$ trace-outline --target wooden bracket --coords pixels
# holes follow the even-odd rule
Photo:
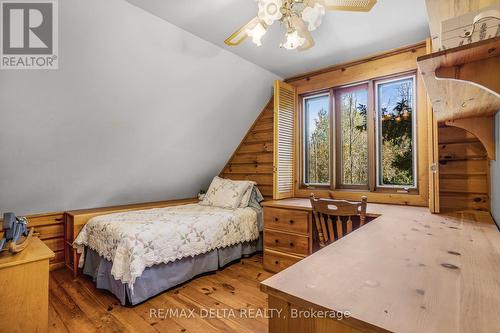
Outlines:
[[[500,68],[500,51],[494,48],[489,50],[494,56],[489,58],[485,58],[477,61],[449,67],[444,66],[436,69],[435,74],[436,78],[441,79],[451,79],[475,84],[490,92],[495,94],[500,98],[500,77],[498,74],[498,68]]]
[[[438,121],[479,117],[489,117],[495,114],[500,108],[500,77],[497,72],[500,65],[500,36],[419,57],[417,63]]]
[[[487,155],[490,160],[496,160],[495,151],[495,144],[494,121],[494,117],[482,117],[480,118],[473,118],[452,120],[446,121],[446,125],[461,128],[471,133],[476,136],[486,149]]]

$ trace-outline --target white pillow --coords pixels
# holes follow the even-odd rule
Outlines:
[[[248,183],[248,187],[244,194],[242,198],[239,206],[240,208],[244,208],[248,207],[251,196],[253,189],[256,184],[256,182],[250,181],[243,181],[247,183]]]
[[[235,209],[239,206],[242,198],[249,186],[247,182],[238,182],[232,181],[228,179],[224,179],[217,176],[213,180],[204,198],[200,203],[201,205],[212,206]]]

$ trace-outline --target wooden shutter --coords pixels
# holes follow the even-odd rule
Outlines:
[[[296,96],[294,87],[281,81],[275,81],[274,90],[274,148],[273,152],[274,156],[273,163],[273,199],[280,199],[293,197],[294,191],[294,177],[293,173],[294,165],[294,132],[295,116]]]

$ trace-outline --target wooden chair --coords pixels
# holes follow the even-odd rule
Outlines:
[[[365,196],[361,197],[361,202],[350,202],[345,200],[323,199],[316,199],[312,193],[310,198],[313,211],[313,217],[318,235],[320,248],[322,248],[350,233],[353,229],[353,223],[352,216],[359,216],[359,223],[356,229],[360,227],[366,223],[367,197]]]

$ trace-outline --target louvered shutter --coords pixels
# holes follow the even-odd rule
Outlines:
[[[274,148],[273,152],[274,156],[273,181],[273,199],[280,199],[293,197],[294,191],[293,185],[294,181],[293,168],[294,170],[294,134],[295,112],[296,99],[295,88],[290,85],[280,81],[275,81],[274,92]]]

